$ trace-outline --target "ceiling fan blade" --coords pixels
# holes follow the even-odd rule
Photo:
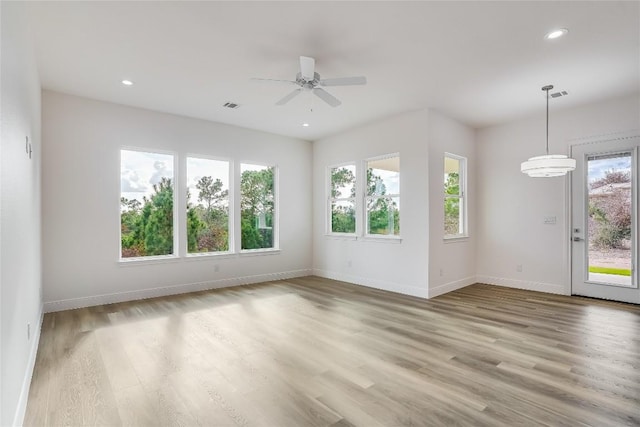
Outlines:
[[[311,81],[314,79],[315,67],[315,62],[314,58],[302,56],[300,56],[300,70],[302,78],[307,81]]]
[[[319,88],[313,88],[313,93],[324,101],[331,106],[334,107],[341,105],[341,101],[336,98],[323,89]]]
[[[303,88],[298,88],[300,89],[296,89],[278,101],[277,100],[276,105],[280,106],[284,105],[290,101],[292,99],[301,93],[302,89]]]
[[[298,84],[297,82],[289,80],[270,79],[260,78],[251,78],[251,80],[264,81],[277,82],[281,83],[294,84]]]
[[[357,76],[355,77],[334,78],[328,79],[324,79],[319,82],[321,86],[336,86],[359,85],[366,85],[367,81],[365,76]]]

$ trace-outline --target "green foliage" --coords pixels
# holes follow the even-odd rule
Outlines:
[[[201,215],[199,215],[196,208],[188,206],[187,213],[187,248],[189,253],[199,252],[198,238],[202,230],[206,229],[206,224],[200,219]]]
[[[349,169],[344,167],[332,169],[331,176],[331,198],[355,198],[355,176],[353,172]],[[340,193],[344,187],[350,187],[350,191],[348,195]]]
[[[165,255],[173,253],[173,188],[171,179],[162,178],[160,182],[153,186],[154,192],[150,199],[144,198],[144,205],[136,200],[129,200],[121,197],[121,233],[122,257],[133,257],[142,256]]]
[[[380,176],[374,174],[373,169],[367,168],[367,195],[372,197],[367,199],[368,233],[370,234],[391,235],[389,234],[398,235],[400,226],[400,213],[396,202],[390,197],[384,197],[387,192],[386,186]]]
[[[460,178],[458,173],[453,172],[446,174],[444,185],[444,191],[445,195],[444,202],[444,227],[445,235],[455,235],[460,233],[460,199],[457,197],[446,197],[449,196],[460,196]]]
[[[355,201],[344,200],[337,203],[332,203],[331,210],[331,231],[337,233],[355,233]],[[344,199],[355,198],[355,175],[351,170],[345,167],[335,168],[331,170],[331,197]],[[342,194],[342,192],[349,187],[349,194]]]
[[[381,196],[386,194],[386,186],[380,176],[374,174],[372,168],[367,168],[367,195],[370,196],[377,195]]]
[[[228,237],[228,190],[222,190],[223,184],[220,179],[214,179],[209,176],[201,177],[195,187],[199,190],[197,202],[205,202],[195,206],[187,205],[187,227],[188,253],[224,251],[229,250]]]
[[[336,205],[332,205],[331,216],[332,214],[331,221],[332,232],[339,233],[355,233],[355,209],[353,203],[349,203],[349,206]]]
[[[171,179],[167,178],[162,178],[160,183],[153,185],[154,193],[151,197],[151,204],[152,208],[145,226],[144,233],[145,255],[164,255],[173,253],[173,189]]]
[[[242,172],[240,185],[241,195],[241,249],[248,249],[273,248],[274,186],[274,168],[271,167],[256,171],[249,170]]]

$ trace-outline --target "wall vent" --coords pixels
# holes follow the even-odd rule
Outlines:
[[[551,93],[549,96],[552,98],[556,98],[569,95],[567,91],[558,91],[560,92]]]
[[[232,109],[236,109],[239,108],[240,105],[236,103],[231,102],[227,102],[222,106],[224,107]]]

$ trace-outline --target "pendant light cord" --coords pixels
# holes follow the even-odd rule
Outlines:
[[[543,87],[542,86],[542,90],[546,92],[546,154],[549,155],[549,92],[552,88],[553,90],[553,85],[547,85]]]
[[[546,92],[546,154],[549,155],[549,89],[547,89]]]

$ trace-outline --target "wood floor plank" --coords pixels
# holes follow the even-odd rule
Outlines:
[[[640,306],[476,284],[430,300],[420,299],[311,276],[293,279],[45,314],[24,425],[29,426],[85,425],[168,426],[418,426],[640,426]]]

